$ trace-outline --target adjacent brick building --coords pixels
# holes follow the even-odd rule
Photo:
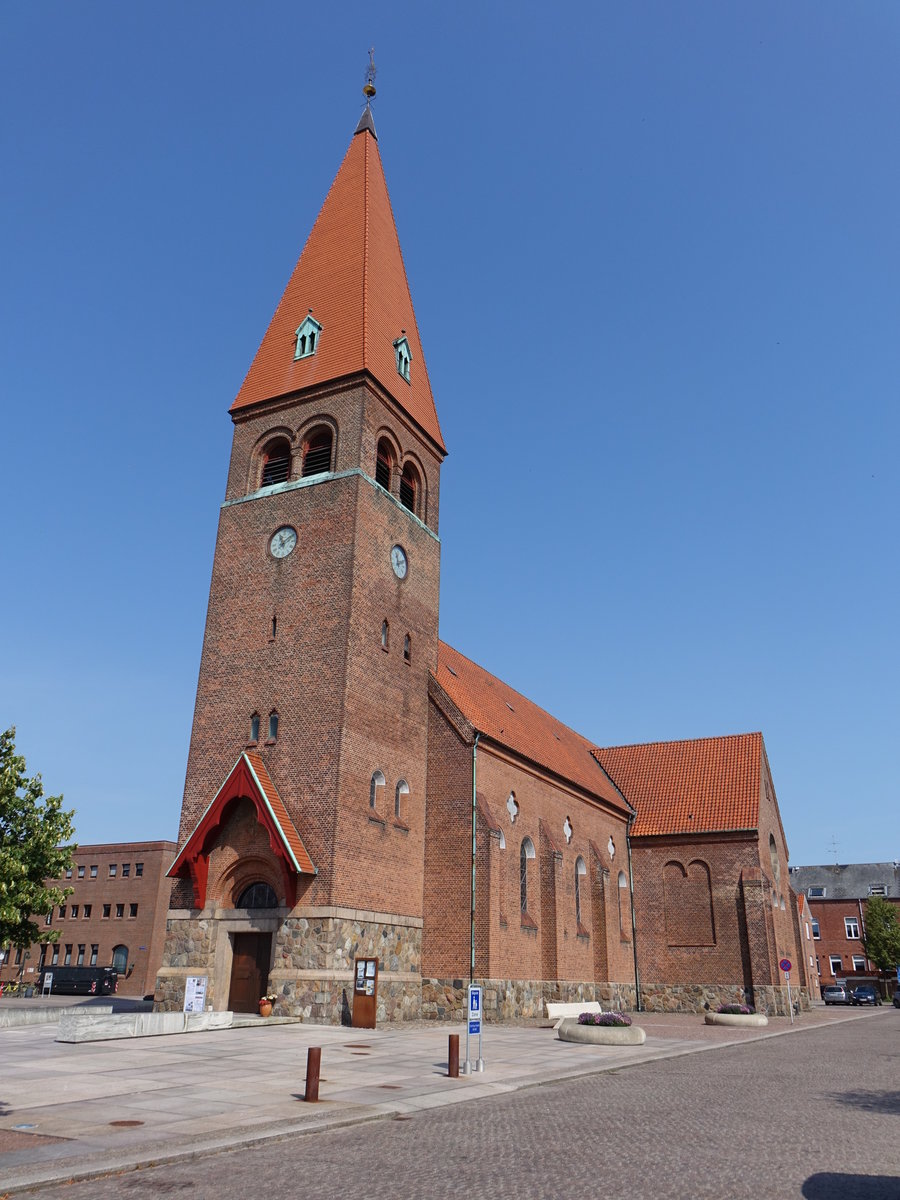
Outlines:
[[[234,434],[225,500],[221,507],[164,955],[155,990],[159,1009],[181,1008],[187,976],[205,974],[214,1008],[253,1009],[265,989],[277,990],[280,1010],[327,1022],[346,1016],[357,955],[380,959],[378,1013],[399,1018],[458,1013],[467,980],[483,980],[487,1015],[539,1015],[547,998],[598,998],[608,1004],[634,1005],[638,997],[632,896],[644,887],[650,976],[654,987],[688,982],[692,951],[653,954],[653,892],[665,885],[667,864],[678,851],[692,880],[691,828],[680,831],[657,865],[647,832],[646,885],[629,863],[628,830],[636,805],[589,742],[438,639],[440,468],[446,454],[389,201],[371,112],[367,108],[231,410]],[[795,907],[771,909],[767,839],[774,836],[779,870],[788,863],[773,793],[770,804],[751,804],[742,830],[725,823],[701,829],[714,897],[714,946],[692,960],[707,998],[752,993],[776,1003],[778,953],[794,951]],[[762,787],[761,735],[749,735],[757,760],[754,779]],[[741,890],[726,913],[726,890]]]
[[[78,846],[74,854],[72,867],[57,885],[72,889],[72,894],[44,920],[48,930],[59,932],[58,941],[32,945],[28,951],[12,951],[0,974],[0,981],[15,978],[34,984],[43,965],[114,966],[119,970],[118,995],[141,997],[153,993],[156,974],[162,959],[170,885],[167,874],[178,847],[171,841],[151,841]]]
[[[880,896],[897,907],[900,917],[900,862],[792,867],[790,873],[791,884],[798,893],[805,896],[809,907],[818,980],[822,986],[840,979],[854,983],[879,980],[879,971],[866,957],[860,936],[864,932],[866,902],[873,896]]]

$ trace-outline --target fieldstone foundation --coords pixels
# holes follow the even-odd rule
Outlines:
[[[420,972],[422,923],[420,918],[336,908],[282,910],[174,910],[169,913],[163,962],[156,979],[154,1012],[182,1011],[187,976],[207,976],[207,1000],[217,1012],[227,1008],[232,962],[231,934],[242,932],[272,932],[273,960],[265,990],[276,993],[275,1015],[298,1017],[316,1023],[349,1024],[352,1009],[354,960],[358,957],[376,957],[379,961],[376,1021],[414,1020],[420,1016],[421,986]]]

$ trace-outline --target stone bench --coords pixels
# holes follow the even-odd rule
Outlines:
[[[546,1002],[547,1014],[548,1018],[554,1022],[554,1029],[558,1030],[561,1023],[565,1018],[573,1017],[577,1018],[582,1012],[587,1012],[598,1014],[602,1012],[602,1008],[599,1002],[594,1001],[586,1002]]]

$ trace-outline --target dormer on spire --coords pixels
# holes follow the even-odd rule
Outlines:
[[[297,360],[315,355],[322,328],[321,324],[314,319],[310,308],[307,315],[295,331],[296,341],[294,359]]]

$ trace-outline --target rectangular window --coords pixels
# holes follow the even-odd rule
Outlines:
[[[842,956],[829,955],[830,972],[833,976],[837,975],[842,969]]]
[[[138,903],[130,903],[129,914],[130,918],[135,918],[138,914]]]
[[[123,863],[122,866],[121,873],[123,878],[128,878],[130,875],[130,863]]]
[[[144,864],[141,862],[137,862],[135,865],[135,875],[140,878],[143,874],[143,868]]]
[[[887,886],[870,886],[867,893],[871,896],[887,896]]]
[[[79,914],[79,904],[71,904],[71,919],[77,919]]]
[[[848,939],[859,940],[859,924],[857,918],[853,917],[845,917],[844,920],[846,936]]]
[[[83,907],[83,918],[88,920],[91,916],[92,910],[92,904],[85,904]]]
[[[64,965],[71,965],[72,949],[72,944],[66,944],[65,949]]]
[[[854,972],[864,972],[866,969],[866,961],[864,956],[854,955],[852,957]]]
[[[110,916],[111,910],[111,905],[105,902],[102,906],[102,918],[107,920]]]
[[[117,903],[116,906],[116,918],[119,919],[123,918],[124,914],[124,903]]]
[[[818,919],[812,917],[811,921],[812,931],[813,938],[816,940],[820,939],[820,932]]]
[[[59,919],[65,919],[66,913],[66,906],[62,904],[59,908]]]
[[[92,944],[91,947],[90,966],[96,966],[98,961],[99,944]]]
[[[78,947],[77,966],[84,966],[85,948],[85,944],[79,944]]]
[[[85,865],[79,865],[77,869],[77,875],[78,879],[83,879],[85,876]]]
[[[22,951],[21,947],[17,948],[15,956],[15,964],[17,965],[21,964],[22,960]]]
[[[815,968],[816,965],[814,959],[812,955],[810,955],[809,958],[809,965],[811,969]]]
[[[72,879],[73,871],[71,867],[70,867],[65,870],[65,879]]]
[[[826,887],[809,887],[807,892],[808,898],[824,898],[826,893]]]
[[[52,948],[51,965],[57,965],[59,961],[59,944],[54,944]]]
[[[117,874],[117,864],[111,863],[108,868],[108,872],[109,878],[115,878]]]
[[[91,865],[90,870],[90,878],[95,879],[98,875],[98,869],[97,865]]]

